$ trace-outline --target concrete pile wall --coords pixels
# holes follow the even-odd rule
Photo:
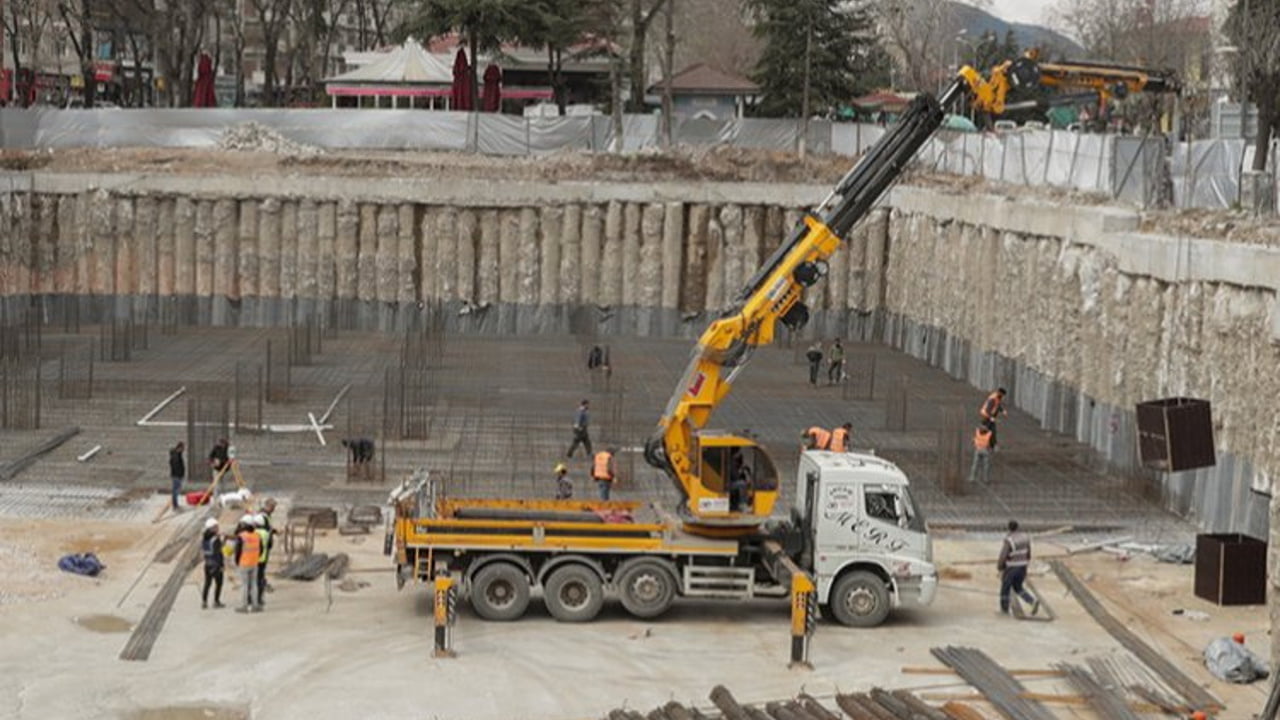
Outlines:
[[[1197,519],[1204,529],[1266,536],[1272,479],[1280,475],[1280,416],[1273,409],[1280,392],[1280,249],[1137,233],[1137,213],[1100,207],[1074,207],[901,188],[895,190],[889,231],[883,340],[982,388],[1006,386],[1017,406],[1033,414],[1045,428],[1069,434],[1098,450],[1113,466],[1137,468],[1134,407],[1139,402],[1178,395],[1211,400],[1218,454],[1216,467],[1159,476],[1162,500],[1171,510]]]
[[[775,184],[537,183],[400,179],[35,174],[0,175],[0,292],[11,315],[40,295],[80,303],[81,319],[157,312],[178,299],[187,304],[185,323],[266,325],[314,317],[348,327],[395,329],[438,301],[450,326],[462,332],[580,332],[693,336],[725,305],[826,188]],[[1205,397],[1213,402],[1218,466],[1159,479],[1165,504],[1213,531],[1265,532],[1271,479],[1280,474],[1280,416],[1271,409],[1280,392],[1280,250],[1137,233],[1137,213],[1100,207],[1070,207],[899,186],[831,261],[829,278],[810,291],[811,335],[885,341],[982,388],[1001,385],[1047,428],[1073,435],[1118,467],[1136,470],[1134,407],[1140,401],[1172,396]]]

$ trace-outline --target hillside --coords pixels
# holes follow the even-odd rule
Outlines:
[[[1019,45],[1024,48],[1039,47],[1051,57],[1059,56],[1069,59],[1080,59],[1084,57],[1084,49],[1079,44],[1062,34],[1044,26],[1024,23],[1009,23],[979,8],[954,0],[950,0],[957,30],[965,29],[969,37],[976,38],[989,31],[995,33],[996,37],[1003,39],[1007,30],[1012,29]]]

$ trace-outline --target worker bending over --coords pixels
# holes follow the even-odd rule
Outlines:
[[[844,424],[832,430],[830,435],[829,448],[832,452],[849,452],[852,426],[850,422],[845,422]]]
[[[826,450],[830,449],[831,437],[831,433],[825,429],[817,426],[812,426],[802,433],[803,448],[813,450]]]
[[[982,424],[991,431],[990,449],[994,449],[996,445],[996,418],[1002,415],[1007,416],[1007,410],[1004,405],[1004,399],[1007,393],[1003,387],[999,387],[989,395],[980,407],[980,416]]]
[[[969,476],[969,483],[973,485],[978,479],[981,472],[981,481],[985,484],[990,482],[990,451],[993,441],[993,432],[984,425],[980,425],[974,430],[973,443],[973,459]]]

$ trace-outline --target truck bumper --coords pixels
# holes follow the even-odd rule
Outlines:
[[[896,579],[897,599],[898,605],[902,607],[925,607],[932,603],[936,595],[938,587],[938,577],[935,573]]]

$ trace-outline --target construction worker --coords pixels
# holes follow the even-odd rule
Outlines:
[[[1039,599],[1030,594],[1023,586],[1031,556],[1031,541],[1029,536],[1019,530],[1019,523],[1012,519],[1008,523],[1008,532],[1003,541],[996,568],[1001,572],[1000,607],[1001,613],[1008,614],[1010,609],[1010,592],[1016,593],[1023,601],[1031,604],[1031,614],[1037,614],[1040,604]]]
[[[258,606],[258,610],[263,609],[267,582],[267,566],[270,550],[273,543],[271,531],[265,513],[259,513],[254,516],[255,533],[259,536],[260,543],[260,551],[258,561],[258,570],[256,575]]]
[[[237,612],[243,613],[260,611],[257,576],[261,546],[261,539],[254,529],[251,515],[242,517],[236,528],[236,538],[234,560],[240,576],[244,594],[241,606],[236,608]]]
[[[828,380],[829,384],[835,384],[843,380],[844,374],[844,351],[840,339],[838,338],[833,341],[832,346],[828,352],[829,365],[828,370]]]
[[[230,455],[229,450],[229,442],[227,438],[220,438],[211,450],[209,454],[209,464],[215,476],[228,464]]]
[[[986,485],[990,480],[990,454],[994,433],[984,425],[980,425],[975,428],[973,439],[973,459],[969,476],[969,484],[977,482],[979,472],[981,472],[981,481]]]
[[[596,482],[600,499],[606,501],[610,499],[611,488],[616,479],[616,474],[614,462],[614,456],[617,448],[611,447],[606,450],[603,450],[595,455],[592,471],[592,478]]]
[[[801,436],[804,444],[804,449],[817,450],[828,450],[830,447],[831,437],[831,433],[825,429],[817,426],[812,426],[803,432]]]
[[[592,446],[589,434],[589,403],[588,399],[583,399],[575,414],[573,426],[573,439],[565,457],[572,458],[576,449],[581,445],[589,458],[592,454]]]
[[[832,430],[830,436],[829,449],[834,452],[848,452],[850,449],[850,444],[852,425],[849,421]]]
[[[1004,399],[1007,393],[1003,387],[999,387],[989,395],[980,407],[980,416],[982,424],[991,431],[991,449],[996,448],[996,417],[1007,414],[1007,410],[1004,405]]]
[[[201,608],[207,610],[209,591],[212,585],[214,589],[214,608],[223,608],[224,604],[220,600],[223,584],[224,563],[223,542],[218,521],[214,518],[208,518],[205,522],[201,545],[204,569],[204,581],[201,595],[202,599]]]
[[[557,463],[554,469],[556,484],[556,488],[555,499],[560,500],[571,499],[573,492],[572,481],[567,477],[568,469],[564,463]]]
[[[809,364],[809,383],[816,386],[818,374],[823,357],[822,345],[821,341],[815,341],[807,350],[805,356]]]
[[[169,463],[171,483],[171,509],[176,512],[180,511],[179,498],[186,472],[186,468],[183,455],[185,447],[184,443],[180,441],[169,451]]]

